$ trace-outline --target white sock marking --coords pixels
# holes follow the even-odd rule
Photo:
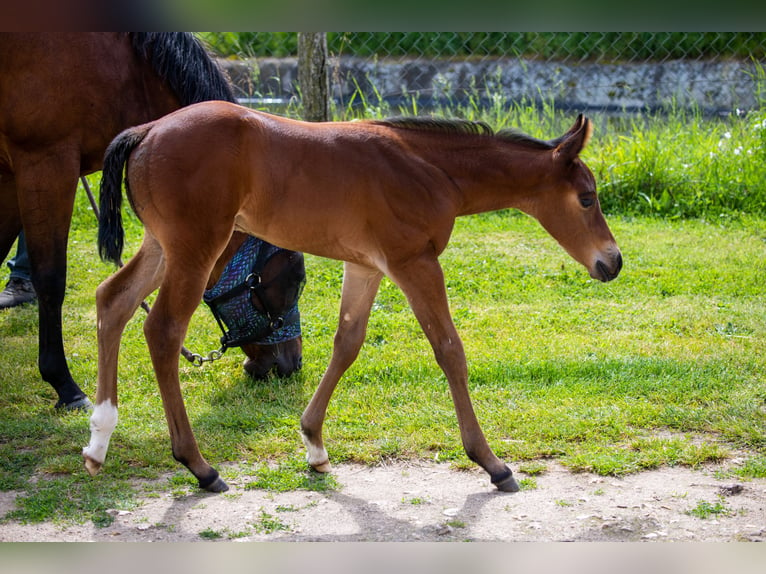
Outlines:
[[[112,405],[109,399],[96,405],[90,418],[90,422],[91,436],[89,445],[83,448],[83,454],[99,463],[103,463],[108,449],[110,438],[116,426],[118,418],[118,414],[117,407]]]
[[[301,431],[301,437],[307,452],[307,463],[313,467],[327,462],[329,459],[326,449],[324,447],[318,448],[310,442],[306,436]]]

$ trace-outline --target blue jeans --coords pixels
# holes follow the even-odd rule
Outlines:
[[[31,280],[31,276],[30,267],[23,230],[22,230],[18,237],[16,255],[7,262],[7,264],[11,271],[10,274],[10,278],[15,278],[27,280]]]

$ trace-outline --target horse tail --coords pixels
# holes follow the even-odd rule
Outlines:
[[[149,123],[143,125],[127,129],[120,133],[107,147],[105,154],[100,187],[99,208],[98,247],[101,259],[120,265],[124,244],[124,232],[121,207],[122,203],[122,184],[127,165],[128,159],[133,150],[142,142],[154,124]],[[126,190],[129,194],[129,188],[127,177],[125,177]]]

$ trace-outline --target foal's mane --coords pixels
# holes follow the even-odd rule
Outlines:
[[[183,106],[207,100],[221,100],[236,102],[232,87],[228,79],[210,56],[200,40],[190,33],[162,32],[134,32],[130,34],[134,50],[148,61],[155,73],[167,82]]]
[[[382,125],[396,128],[412,130],[438,132],[449,134],[470,134],[494,138],[534,149],[545,150],[553,149],[558,142],[557,140],[549,141],[541,140],[526,134],[515,128],[505,128],[496,132],[485,122],[468,120],[426,117],[392,117],[381,120],[377,120],[370,122],[376,125]]]

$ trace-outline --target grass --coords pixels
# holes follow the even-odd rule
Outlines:
[[[454,318],[466,347],[474,406],[493,450],[513,466],[539,472],[541,461],[552,457],[573,470],[618,475],[671,465],[697,467],[736,455],[744,461],[732,471],[743,477],[764,477],[766,454],[766,305],[762,294],[766,278],[766,218],[732,212],[689,219],[687,213],[621,208],[613,186],[605,185],[604,202],[622,215],[607,217],[625,257],[624,273],[613,284],[596,283],[530,218],[508,211],[460,219],[442,259]],[[142,333],[143,312],[136,313],[124,333],[120,363],[120,418],[102,474],[91,479],[82,467],[80,452],[89,437],[87,413],[54,413],[55,394],[37,372],[37,308],[29,305],[0,313],[3,368],[0,381],[0,490],[18,492],[18,507],[8,519],[110,522],[109,508],[130,508],[137,496],[161,490],[182,497],[195,493],[194,479],[172,459],[162,407]],[[250,476],[248,489],[339,489],[331,477],[320,477],[306,469],[297,422],[329,360],[342,280],[342,264],[307,255],[308,282],[301,303],[304,339],[304,369],[286,380],[250,381],[241,369],[242,353],[232,349],[218,362],[198,368],[183,362],[179,365],[187,409],[204,455],[228,478]],[[384,279],[371,316],[366,346],[339,386],[329,408],[324,432],[331,461],[375,464],[384,459],[438,459],[459,468],[474,468],[463,452],[447,384],[402,294]],[[92,398],[95,394],[97,352],[93,291],[114,269],[98,260],[95,248],[95,222],[83,193],[77,197],[70,240],[68,285],[64,314],[65,348],[74,377]],[[202,354],[218,346],[219,331],[209,311],[201,306],[192,322],[185,346]],[[126,258],[140,245],[141,225],[128,215]],[[545,137],[564,132],[566,120],[550,119],[538,129]],[[590,157],[606,162],[626,149],[594,147]],[[138,488],[135,479],[156,479],[169,472],[171,481]],[[527,126],[537,112],[529,112],[520,125]],[[610,172],[594,168],[602,182]]]
[[[686,514],[702,519],[706,519],[719,516],[726,516],[732,514],[732,510],[728,508],[724,500],[722,499],[714,503],[712,503],[705,501],[699,501],[696,506],[686,511]]]

